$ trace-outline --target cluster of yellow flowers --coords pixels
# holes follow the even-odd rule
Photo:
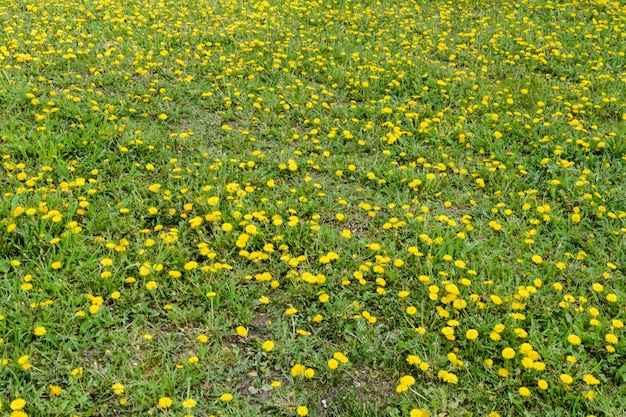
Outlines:
[[[20,2],[0,1],[0,72],[0,105],[7,110],[0,117],[0,276],[5,282],[0,310],[0,379],[9,381],[10,415],[87,413],[90,400],[114,413],[166,413],[179,406],[187,413],[224,413],[266,402],[268,409],[304,416],[321,407],[311,399],[357,385],[387,406],[414,404],[410,417],[437,414],[421,389],[426,386],[463,394],[473,413],[494,416],[512,407],[580,407],[571,413],[600,413],[602,403],[625,394],[618,381],[623,378],[624,328],[626,212],[623,195],[626,60],[623,45],[626,6],[618,1],[570,2],[522,0],[518,3],[409,1],[230,1],[120,0]],[[365,387],[357,380],[365,368],[374,375]],[[114,396],[95,395],[105,385]]]

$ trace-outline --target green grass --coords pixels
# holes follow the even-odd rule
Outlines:
[[[106,416],[128,415],[321,416],[620,416],[626,408],[625,274],[626,270],[626,59],[624,51],[626,5],[619,1],[423,2],[392,0],[383,2],[334,0],[261,2],[141,0],[14,2],[0,0],[0,281],[0,414],[15,417],[49,415]]]

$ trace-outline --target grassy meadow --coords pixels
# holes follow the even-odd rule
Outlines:
[[[414,0],[88,0],[0,0],[0,416],[389,416],[394,417],[625,416],[626,391],[626,2],[619,0],[418,1]]]

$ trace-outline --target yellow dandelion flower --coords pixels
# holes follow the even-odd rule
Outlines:
[[[236,329],[237,334],[241,337],[244,338],[247,336],[248,332],[247,328],[246,328],[243,326],[238,326]]]
[[[187,262],[184,266],[184,269],[189,271],[197,268],[198,267],[198,263],[194,261],[189,261],[191,262]]]
[[[188,409],[194,408],[195,407],[197,403],[194,399],[188,398],[182,402],[182,407]]]
[[[600,384],[600,381],[596,378],[593,376],[589,374],[587,374],[583,376],[583,380],[586,384],[591,385],[596,385]]]
[[[15,411],[17,410],[21,410],[25,407],[26,403],[26,401],[22,398],[15,398],[9,405],[10,409]]]
[[[224,402],[228,402],[233,400],[233,395],[229,393],[225,393],[220,396],[220,401]]]
[[[579,336],[572,334],[570,334],[567,338],[568,342],[573,345],[578,345],[582,342]]]
[[[502,350],[502,354],[503,358],[507,359],[511,359],[515,357],[516,353],[515,350],[509,347],[506,348]]]
[[[125,392],[125,387],[121,383],[117,382],[112,385],[113,392],[118,395],[119,395]]]
[[[167,409],[171,407],[173,404],[173,402],[171,398],[167,397],[160,397],[158,401],[158,407],[163,409]]]
[[[50,398],[51,397],[61,396],[63,392],[62,388],[60,386],[51,384],[49,387],[48,386]]]
[[[291,373],[292,377],[296,377],[304,374],[304,372],[306,368],[301,364],[297,363],[291,369]]]
[[[401,385],[412,386],[416,382],[415,378],[409,375],[406,375],[400,378],[400,383]]]
[[[466,338],[469,340],[474,340],[478,338],[479,334],[479,332],[478,331],[474,329],[471,329],[466,332]]]

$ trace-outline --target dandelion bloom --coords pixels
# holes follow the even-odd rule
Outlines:
[[[420,358],[418,356],[414,355],[408,355],[406,359],[407,363],[408,363],[411,365],[419,365],[421,362]]]
[[[296,377],[304,374],[305,368],[302,364],[296,363],[291,369],[291,375],[294,377]]]
[[[168,397],[161,397],[158,401],[158,406],[163,409],[166,409],[171,407],[173,403],[173,401]]]
[[[415,378],[409,375],[406,375],[400,378],[400,384],[403,385],[410,386],[414,384],[415,384],[416,381]]]
[[[103,266],[109,266],[113,265],[113,260],[109,258],[103,258],[102,260],[101,258],[100,264]]]
[[[232,400],[233,399],[233,395],[229,393],[225,393],[220,396],[220,401],[224,402],[228,402]]]
[[[117,382],[112,385],[113,392],[118,395],[124,393],[125,389],[124,385],[120,384],[122,383]]]
[[[479,332],[478,331],[474,329],[471,329],[466,332],[466,338],[469,340],[475,340],[479,336]]]
[[[16,399],[12,401],[9,405],[10,409],[16,411],[14,410],[19,410],[23,409],[26,404],[26,402],[24,399],[20,398],[16,398]]]
[[[246,337],[248,333],[248,330],[243,326],[238,326],[236,329],[237,334],[241,337]]]
[[[396,388],[396,392],[399,393],[400,393],[404,392],[408,390],[408,386],[401,384],[399,384]]]
[[[516,353],[515,350],[509,347],[504,349],[503,348],[502,354],[503,358],[507,359],[511,359],[515,357]]]
[[[182,404],[182,407],[188,409],[190,409],[196,406],[197,402],[193,399],[189,398],[185,400],[184,400]]]
[[[194,261],[189,261],[191,262],[187,262],[184,266],[184,269],[189,271],[194,269],[197,268],[198,264],[198,263]]]

